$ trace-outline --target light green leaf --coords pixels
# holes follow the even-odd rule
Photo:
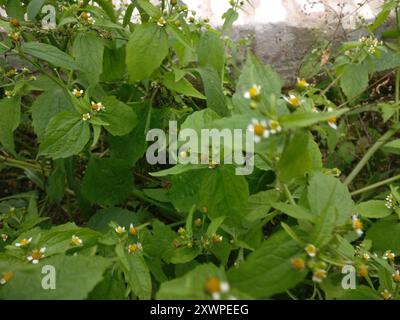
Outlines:
[[[362,93],[367,89],[369,81],[368,69],[365,65],[361,64],[348,64],[344,70],[340,83],[342,89],[348,99],[352,99]]]
[[[396,255],[400,255],[400,249],[399,245],[400,241],[400,223],[395,219],[389,219],[387,220],[379,221],[373,224],[371,228],[367,231],[366,235],[366,239],[372,240],[372,248],[378,252],[382,254],[388,250],[392,250]]]
[[[204,68],[208,67],[212,67],[218,74],[221,80],[224,72],[225,56],[225,51],[224,44],[219,33],[215,31],[206,31],[200,38],[197,50],[199,66]]]
[[[275,294],[283,292],[295,286],[305,278],[307,271],[298,271],[292,268],[291,259],[302,254],[302,248],[282,230],[273,235],[267,240],[255,251],[248,256],[245,261],[240,264],[238,268],[232,268],[227,275],[232,286],[251,295],[255,298],[268,298]]]
[[[163,85],[168,89],[184,95],[186,96],[193,97],[201,99],[206,99],[206,97],[201,93],[193,87],[193,86],[190,82],[183,78],[178,81],[175,81],[175,76],[173,72],[172,72],[164,74]]]
[[[64,52],[57,48],[51,45],[46,44],[37,42],[25,42],[21,47],[24,53],[48,62],[54,66],[64,68],[70,70],[77,70],[79,69],[78,65],[73,58]]]
[[[282,203],[274,203],[273,206],[276,209],[296,219],[301,220],[315,221],[316,219],[315,215],[314,215],[310,213],[304,208],[298,205],[293,205]]]
[[[20,115],[20,97],[13,97],[11,98],[5,98],[0,101],[0,142],[6,150],[15,153],[14,136],[14,132],[20,124],[21,113]]]
[[[297,112],[284,115],[279,118],[279,122],[284,128],[289,129],[307,127],[320,122],[328,121],[330,118],[335,117],[337,118],[348,111],[348,109],[342,109],[337,111],[329,112],[309,113]]]
[[[79,153],[85,146],[89,142],[90,134],[89,124],[85,121],[82,120],[82,116],[80,114],[71,112],[62,112],[53,117],[50,121],[46,129],[46,132],[43,141],[40,146],[39,155],[48,156],[54,159],[61,158],[66,158]]]
[[[382,200],[372,200],[368,201],[357,204],[355,208],[355,212],[366,218],[383,218],[389,216],[392,212],[392,210],[388,209],[385,205],[386,202]]]
[[[164,29],[155,24],[148,24],[144,23],[136,27],[128,42],[126,50],[126,62],[128,69],[129,77],[131,82],[139,81],[150,77],[153,72],[159,67],[168,53],[168,38]]]

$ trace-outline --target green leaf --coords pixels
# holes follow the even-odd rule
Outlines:
[[[45,133],[46,128],[52,118],[61,112],[73,112],[74,108],[70,96],[64,89],[60,87],[52,88],[52,90],[46,91],[39,96],[34,102],[31,107],[33,127],[39,141],[42,141]]]
[[[98,256],[85,256],[81,255],[75,256],[59,255],[47,258],[35,267],[15,263],[12,269],[15,270],[13,279],[7,285],[0,288],[0,299],[28,300],[33,298],[38,299],[57,299],[72,300],[85,299],[91,291],[103,278],[103,274],[110,265],[111,260]],[[55,268],[56,276],[56,290],[44,290],[42,287],[42,280],[46,275],[41,273],[43,265],[50,265]]]
[[[126,49],[126,63],[128,68],[129,78],[132,83],[138,81],[149,78],[154,71],[159,67],[168,53],[168,38],[164,29],[155,24],[145,24],[138,25],[129,40]]]
[[[312,244],[323,246],[331,239],[333,229],[337,225],[342,225],[350,218],[354,211],[354,204],[347,187],[334,177],[326,175],[322,173],[316,173],[310,178],[307,194],[308,201],[312,214],[317,215],[317,222],[314,230],[311,235]]]
[[[242,176],[235,175],[234,168],[222,166],[215,169],[210,170],[209,174],[205,176],[199,188],[199,199],[200,207],[206,207],[208,211],[208,215],[212,218],[217,218],[222,216],[226,216],[226,221],[232,222],[236,223],[242,219],[245,214],[248,201],[249,193],[248,185],[246,179]]]
[[[118,244],[116,248],[116,252],[121,262],[121,267],[124,272],[126,280],[135,295],[137,295],[140,300],[149,300],[151,296],[152,289],[150,273],[146,263],[141,252],[131,254],[124,248],[122,244]]]
[[[160,11],[157,7],[152,4],[151,4],[149,0],[139,0],[137,1],[139,5],[148,15],[152,17],[157,17],[161,15]]]
[[[122,278],[120,274],[117,270],[112,270],[105,273],[104,278],[92,291],[89,296],[87,300],[127,300],[126,294],[126,290],[125,283]]]
[[[304,177],[306,173],[310,173],[318,169],[322,168],[321,154],[318,147],[313,140],[311,134],[305,131],[298,131],[286,145],[278,164],[279,176],[282,182],[288,182],[293,179]]]
[[[124,162],[120,160],[109,158],[100,158],[92,157],[89,162],[85,175],[82,182],[82,192],[87,199],[91,202],[103,205],[115,205],[123,202],[131,194],[133,187],[133,179],[130,167]]]
[[[0,142],[6,150],[15,153],[14,132],[20,124],[21,113],[20,108],[20,97],[13,97],[11,98],[5,98],[0,101],[0,115],[1,113],[0,122]]]
[[[169,72],[164,75],[163,84],[165,87],[172,91],[182,94],[186,96],[193,97],[201,99],[206,99],[206,97],[201,93],[193,87],[193,86],[190,82],[183,78],[178,81],[175,81],[175,76],[173,72]]]
[[[64,194],[66,175],[64,160],[60,159],[53,162],[53,169],[48,179],[48,184],[46,189],[49,199],[54,202],[58,203],[63,199]]]
[[[131,107],[118,100],[115,97],[111,96],[102,99],[102,102],[106,109],[98,114],[98,117],[102,120],[108,123],[108,125],[104,127],[109,133],[115,136],[123,136],[129,134],[135,127],[138,123],[137,117],[135,113]]]
[[[276,209],[296,219],[301,220],[315,221],[316,219],[315,215],[311,214],[304,208],[298,205],[293,205],[282,203],[274,203],[273,206]]]
[[[366,218],[383,218],[389,216],[392,212],[392,210],[388,209],[385,205],[386,202],[382,200],[372,200],[364,202],[363,202],[356,205],[355,210],[355,212]]]
[[[6,12],[8,17],[18,19],[19,21],[23,21],[24,19],[25,8],[22,3],[21,0],[8,0],[5,9],[6,7]]]
[[[54,66],[64,68],[70,70],[77,70],[79,69],[78,65],[73,58],[64,52],[57,48],[51,45],[46,44],[37,42],[25,42],[21,47],[24,53],[48,62]]]
[[[224,19],[225,19],[222,29],[222,33],[224,33],[231,29],[231,28],[233,24],[239,17],[239,15],[237,11],[232,8],[229,8],[227,12],[226,11],[222,17]]]
[[[67,112],[62,112],[53,117],[50,121],[46,129],[46,132],[43,141],[40,146],[39,155],[48,156],[54,159],[65,158],[78,154],[85,147],[89,140],[90,134],[89,124],[85,121],[83,121],[81,115],[77,113]]]
[[[329,112],[309,113],[297,112],[284,115],[279,118],[279,122],[284,128],[289,129],[308,127],[314,124],[321,122],[328,121],[331,117],[336,117],[336,118],[345,113],[350,109],[346,109],[336,110],[338,111]]]
[[[282,230],[273,235],[261,245],[262,246],[253,252],[236,268],[230,269],[227,275],[232,286],[251,295],[255,298],[268,298],[275,294],[283,292],[295,286],[305,278],[307,271],[297,271],[291,267],[291,259],[302,254],[302,248]]]
[[[73,43],[72,49],[72,53],[76,60],[76,62],[79,66],[80,70],[84,72],[90,84],[94,85],[94,84],[98,83],[100,75],[103,70],[103,56],[104,46],[102,40],[92,33],[86,33],[78,33]]]
[[[365,65],[361,64],[348,64],[344,70],[340,83],[342,89],[348,99],[354,98],[362,93],[367,89],[369,81],[368,69]]]
[[[92,215],[87,223],[88,227],[94,230],[105,232],[109,229],[109,223],[113,221],[114,222],[121,226],[129,226],[131,223],[135,225],[142,223],[142,220],[140,216],[134,212],[125,209],[114,207],[103,209],[97,211],[93,216]]]
[[[27,11],[28,19],[31,20],[35,21],[35,19],[37,15],[40,11],[45,2],[45,0],[34,0],[30,1],[27,7]]]
[[[126,48],[124,46],[117,49],[110,49],[106,47],[104,48],[103,59],[103,66],[102,68],[103,72],[101,75],[101,81],[111,82],[115,81],[122,80],[126,72],[125,57]]]
[[[225,116],[229,115],[229,111],[226,102],[226,98],[222,90],[221,80],[217,72],[212,68],[209,67],[205,68],[197,69],[200,74],[203,82],[206,98],[207,96],[207,107],[215,111],[219,116]]]
[[[115,15],[113,3],[108,0],[95,0],[95,2],[99,4],[99,5],[104,11],[107,14],[111,21],[115,23],[117,20],[116,16]]]
[[[187,273],[183,276],[179,278],[169,281],[162,283],[159,290],[156,295],[156,300],[204,300],[212,297],[208,297],[204,289],[206,282],[209,277],[215,277],[222,278],[222,273],[215,265],[211,264],[203,264],[198,266],[191,271]]]
[[[392,250],[396,255],[400,255],[400,249],[399,245],[400,241],[400,224],[397,220],[393,219],[387,219],[389,220],[379,221],[374,223],[371,228],[367,231],[366,235],[366,239],[372,240],[372,248],[380,253],[384,253],[388,250]]]
[[[396,139],[396,140],[391,141],[385,144],[382,148],[383,151],[386,152],[394,154],[400,155],[400,139]]]
[[[247,211],[246,220],[250,222],[256,221],[265,217],[265,216],[271,209],[278,200],[280,195],[278,191],[274,190],[269,190],[267,191],[262,191],[256,194],[251,195],[248,200],[248,204]]]
[[[219,33],[215,31],[206,31],[200,38],[197,50],[198,58],[198,62],[199,66],[204,68],[208,67],[212,67],[218,74],[220,79],[222,79],[224,71],[225,57],[225,51],[224,44]]]

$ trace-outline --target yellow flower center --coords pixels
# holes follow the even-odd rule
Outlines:
[[[367,277],[368,275],[368,267],[365,265],[361,265],[358,270],[358,275],[362,277]]]
[[[134,236],[138,235],[137,234],[137,229],[136,228],[132,226],[132,227],[129,228],[129,233]]]
[[[255,98],[259,95],[259,92],[257,88],[256,87],[252,87],[248,90],[250,98],[254,99]]]
[[[222,237],[220,235],[214,234],[212,237],[212,241],[214,244],[218,244],[218,243],[222,242]]]
[[[210,277],[212,278],[208,278],[205,284],[205,290],[209,293],[211,294],[220,292],[221,290],[221,282],[218,278],[214,277]]]
[[[274,130],[278,129],[280,125],[279,122],[272,120],[271,120],[269,124],[269,127],[273,130]]]
[[[38,249],[36,249],[32,251],[31,255],[34,261],[35,260],[39,260],[43,257],[43,253]]]
[[[2,276],[2,278],[5,282],[9,282],[13,277],[13,273],[10,271],[6,271],[8,272],[4,272]]]
[[[324,270],[318,270],[314,272],[314,276],[319,279],[322,279],[326,277],[326,271]]]
[[[304,269],[305,267],[305,263],[304,259],[300,258],[294,258],[292,261],[292,267],[296,270],[300,271]]]
[[[328,120],[328,122],[336,124],[337,122],[337,118],[335,117],[330,117]]]
[[[31,242],[27,239],[23,239],[20,241],[20,245],[22,246],[26,246]]]
[[[392,277],[395,282],[400,282],[400,273],[395,273],[397,274],[393,274]]]
[[[353,225],[354,229],[359,230],[357,229],[362,229],[363,225],[361,221],[359,219],[355,219],[353,222]]]
[[[194,222],[195,225],[197,226],[201,226],[202,222],[203,221],[199,218],[197,218]]]
[[[290,98],[289,102],[292,107],[298,107],[300,104],[300,100],[296,97],[294,96]]]
[[[260,124],[256,124],[255,126],[254,124],[254,131],[255,135],[259,136],[263,136],[265,130],[264,126]]]
[[[315,255],[317,251],[316,247],[314,245],[310,244],[305,247],[305,251],[310,255]]]
[[[130,244],[128,247],[129,254],[130,253],[136,253],[139,249],[138,245],[133,243],[134,244]]]
[[[304,89],[308,87],[308,84],[306,80],[304,79],[300,79],[299,81],[298,79],[297,85],[298,87]]]

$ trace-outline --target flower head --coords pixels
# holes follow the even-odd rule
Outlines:
[[[315,257],[317,252],[317,248],[312,244],[308,244],[304,249],[309,256],[311,257]]]
[[[395,257],[395,255],[391,250],[387,250],[383,256],[383,259],[391,261],[394,261]]]
[[[130,224],[129,231],[130,234],[134,236],[138,235],[137,234],[137,229],[132,225],[134,224]]]
[[[6,242],[8,238],[8,235],[4,233],[0,235],[2,236],[1,237],[4,242]]]
[[[142,248],[142,247],[140,243],[133,243],[128,246],[128,252],[132,254],[133,253],[135,253],[143,249]]]
[[[282,127],[281,127],[279,122],[275,120],[270,120],[268,124],[269,130],[269,131],[271,134],[275,134],[280,132],[282,131]]]
[[[264,120],[260,121],[256,119],[252,119],[252,123],[248,125],[247,130],[252,133],[253,133],[254,139],[256,143],[260,142],[262,138],[268,138],[270,134],[268,127],[267,121]]]
[[[361,236],[363,233],[363,229],[362,231],[363,225],[357,214],[353,214],[355,215],[352,215],[352,224],[354,231],[358,234],[356,235]]]
[[[297,78],[297,81],[296,86],[299,88],[304,90],[305,89],[309,87],[311,85],[304,79]]]
[[[368,266],[364,264],[363,264],[359,266],[358,271],[358,275],[361,277],[367,277],[369,273]]]
[[[393,209],[394,207],[394,201],[393,196],[394,195],[390,194],[388,195],[387,195],[385,199],[386,201],[385,206],[389,209]]]
[[[10,90],[5,90],[4,93],[7,98],[10,98],[14,96],[14,92]]]
[[[206,292],[210,294],[213,298],[215,300],[220,300],[221,296],[221,293],[225,293],[229,291],[230,287],[228,283],[226,282],[221,281],[219,278],[215,277],[211,277],[206,280],[205,287]]]
[[[328,119],[328,125],[332,128],[336,130],[337,128],[337,118],[334,116],[333,116]],[[332,112],[334,111],[330,106],[328,109],[328,112]]]
[[[305,262],[303,258],[297,257],[298,258],[293,258],[291,261],[292,267],[296,270],[300,271],[304,270],[305,266]]]
[[[36,249],[32,250],[31,255],[27,257],[28,258],[26,259],[34,264],[36,264],[40,262],[38,261],[42,259],[46,256],[44,254],[46,250],[45,246],[40,249]]]
[[[284,97],[284,99],[288,102],[291,107],[295,108],[299,107],[301,103],[299,98],[296,96],[292,94],[290,94],[289,97]]]
[[[326,270],[322,269],[316,269],[318,270],[314,271],[312,279],[315,282],[320,283],[322,282],[325,277],[326,279],[327,274]]]
[[[0,284],[3,285],[10,281],[13,277],[13,273],[10,271],[6,271],[5,273],[4,271],[0,279]]]
[[[392,277],[393,281],[394,281],[398,283],[400,282],[400,271],[398,270],[396,270],[396,272],[392,274]]]
[[[247,90],[244,94],[244,98],[254,100],[258,100],[261,93],[261,86],[255,84]]]
[[[167,21],[163,18],[165,17],[160,17],[157,22],[157,25],[161,26],[159,27],[164,27],[167,23]]]
[[[393,297],[392,296],[388,290],[386,289],[382,292],[381,293],[381,294],[384,300],[389,300]]]
[[[83,96],[84,92],[83,90],[73,89],[72,93],[75,97],[79,98]]]
[[[87,121],[91,119],[91,117],[90,113],[86,113],[82,115],[82,119],[83,121]]]
[[[8,34],[8,35],[13,42],[19,42],[21,40],[21,36],[19,32],[12,32]]]
[[[125,227],[118,226],[114,229],[115,231],[118,235],[121,235],[125,233]]]
[[[217,244],[223,241],[223,237],[221,235],[215,234],[214,234],[211,239],[214,244]]]
[[[94,111],[104,111],[105,109],[105,108],[102,104],[101,102],[95,103],[93,100],[91,103],[91,109]]]
[[[25,238],[23,239],[19,242],[15,244],[15,246],[20,247],[24,247],[28,246],[31,242],[32,241],[32,237],[31,237],[28,239]]]
[[[70,242],[73,245],[77,246],[82,245],[83,242],[82,239],[75,235],[72,235]]]
[[[86,12],[82,12],[80,16],[81,19],[86,23],[90,25],[90,24],[94,24],[95,22],[95,21],[91,15],[91,13]]]
[[[202,224],[202,220],[199,218],[198,218],[194,220],[194,225],[197,226],[201,226]]]

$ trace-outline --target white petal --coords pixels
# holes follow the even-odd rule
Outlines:
[[[33,257],[32,256],[28,256],[27,259],[28,261],[32,261],[33,259]]]
[[[7,281],[3,278],[0,279],[0,284],[4,285],[6,282]]]
[[[337,126],[336,123],[332,122],[328,122],[329,126],[335,130],[337,130]]]
[[[38,264],[39,262],[40,261],[36,259],[31,262],[34,264]]]
[[[258,125],[259,123],[258,119],[254,118],[250,121],[255,125]]]
[[[32,241],[32,237],[31,236],[28,240],[28,242],[31,242]]]
[[[15,246],[20,247],[21,245],[21,243],[16,243]]]
[[[46,251],[46,247],[42,247],[40,250],[41,253],[44,253]]]
[[[263,120],[260,122],[263,127],[267,127],[268,126],[268,122],[265,120]]]
[[[244,98],[248,99],[252,98],[250,96],[250,94],[247,90],[244,94]]]
[[[254,126],[251,124],[249,124],[247,128],[247,130],[253,133],[254,133]]]
[[[264,138],[268,138],[270,135],[270,131],[269,130],[265,130],[263,136]]]
[[[221,299],[220,294],[221,293],[213,293],[212,296],[213,299],[216,300],[220,300]]]
[[[229,283],[225,282],[221,282],[220,288],[222,293],[228,292],[230,289]]]
[[[261,140],[262,139],[258,136],[254,136],[254,139],[255,143],[259,143]]]

